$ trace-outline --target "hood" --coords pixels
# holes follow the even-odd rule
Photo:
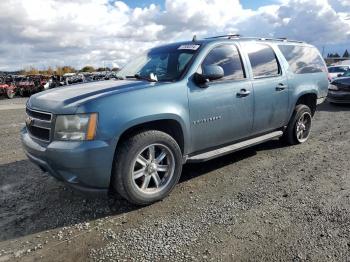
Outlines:
[[[331,84],[335,85],[341,89],[342,90],[350,90],[350,77],[344,77],[340,78],[336,78],[333,82],[332,80]]]
[[[32,109],[63,114],[74,113],[78,106],[92,99],[95,99],[102,96],[107,96],[124,92],[136,90],[153,86],[158,83],[153,83],[145,81],[133,80],[109,80],[107,81],[93,82],[60,87],[41,92],[31,96],[26,105]]]

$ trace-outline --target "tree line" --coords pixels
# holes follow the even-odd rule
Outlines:
[[[54,68],[50,67],[46,68],[48,69],[40,70],[34,67],[30,67],[21,71],[20,74],[27,75],[34,75],[38,74],[49,75],[57,75],[61,76],[67,73],[71,73],[90,72],[94,72],[115,71],[119,71],[119,68],[114,67],[116,68],[102,67],[96,68],[92,66],[85,66],[79,70],[73,67],[69,66],[58,66]]]
[[[345,50],[344,54],[342,55],[344,56],[340,56],[339,53],[329,53],[327,54],[327,58],[339,58],[341,57],[346,58],[350,58],[350,54],[349,54],[348,50]]]

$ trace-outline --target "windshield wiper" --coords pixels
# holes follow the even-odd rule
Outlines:
[[[158,82],[157,78],[155,77],[148,77],[142,76],[138,74],[133,75],[135,76],[127,76],[125,77],[126,79],[131,78],[133,78],[141,80],[145,80],[151,82]],[[152,73],[151,75],[153,75]]]

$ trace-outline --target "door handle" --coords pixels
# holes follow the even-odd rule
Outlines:
[[[251,92],[250,91],[245,89],[241,89],[237,94],[238,97],[244,97],[248,96]]]
[[[288,87],[282,83],[278,84],[278,86],[276,87],[276,91],[282,91],[286,89]]]

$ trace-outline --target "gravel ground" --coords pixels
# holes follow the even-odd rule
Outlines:
[[[180,183],[168,198],[149,207],[137,208],[114,196],[88,197],[73,191],[42,172],[27,160],[21,148],[19,134],[24,118],[24,109],[0,110],[0,201],[0,261],[168,261],[230,261],[234,260],[301,261],[345,261],[350,259],[350,164],[350,106],[336,106],[324,103],[316,114],[311,138],[306,144],[288,147],[276,140],[202,164],[185,165]],[[14,103],[25,104],[25,99],[14,99]],[[0,100],[0,104],[9,103],[8,100]]]

